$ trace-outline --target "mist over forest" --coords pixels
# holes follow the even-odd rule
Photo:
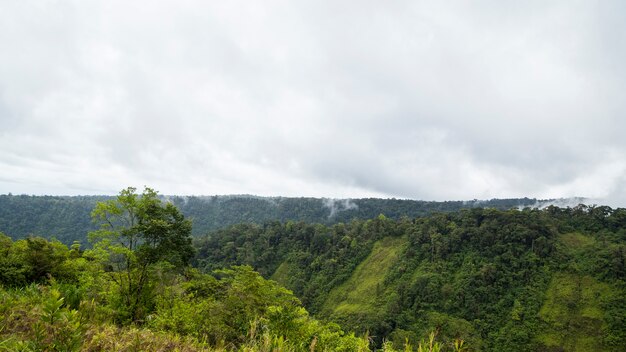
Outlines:
[[[270,221],[303,221],[313,223],[331,224],[350,221],[354,219],[368,219],[383,214],[388,217],[394,219],[427,215],[436,212],[451,212],[464,208],[485,207],[505,210],[513,208],[522,209],[526,207],[543,208],[551,205],[568,206],[572,207],[585,203],[585,199],[580,198],[541,200],[525,198],[436,202],[399,199],[380,199],[376,198],[348,199],[276,197],[262,197],[247,195],[216,196],[160,196],[165,201],[170,202],[179,208],[183,214],[193,220],[193,236],[203,235],[210,231],[241,223],[255,223],[260,224]],[[0,230],[18,239],[31,235],[57,239],[69,245],[78,240],[84,245],[88,244],[86,234],[96,229],[96,224],[91,221],[90,213],[97,202],[114,199],[110,196],[76,196],[70,197],[11,195],[0,195]]]

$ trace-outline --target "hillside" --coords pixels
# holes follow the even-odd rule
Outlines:
[[[191,246],[191,222],[172,204],[161,201],[154,190],[146,188],[140,196],[131,188],[126,188],[115,201],[98,203],[93,212],[101,228],[89,236],[94,240],[93,248],[83,250],[77,243],[69,247],[56,240],[33,237],[14,241],[0,232],[0,351],[84,352],[105,351],[249,351],[371,351],[369,338],[344,332],[338,326],[311,318],[293,293],[273,281],[265,280],[249,266],[234,266],[204,274],[189,266],[194,250]]]
[[[193,235],[202,235],[210,231],[241,223],[254,223],[261,224],[271,220],[286,221],[302,221],[329,224],[349,221],[355,218],[366,219],[382,214],[394,219],[404,216],[412,217],[421,216],[437,211],[456,211],[460,209],[480,206],[506,209],[530,206],[540,206],[550,202],[527,198],[464,202],[460,201],[436,202],[390,199],[347,199],[339,200],[316,198],[300,198],[237,196],[185,197],[163,196],[179,208],[183,214],[194,220]],[[74,241],[86,242],[86,234],[96,229],[91,221],[90,212],[98,201],[115,198],[103,196],[84,196],[68,197],[12,195],[0,195],[0,230],[15,239],[32,235],[59,239],[62,243],[70,244]]]
[[[103,228],[91,234],[94,246],[87,249],[37,237],[16,240],[0,235],[0,350],[131,350],[177,348],[181,350],[313,351],[413,350],[428,343],[428,335],[445,351],[622,351],[626,349],[626,209],[580,205],[573,208],[546,207],[503,210],[476,207],[409,218],[384,215],[335,223],[293,221],[237,224],[192,238],[192,224],[172,202],[164,202],[152,189],[146,189],[140,197],[129,187],[115,201],[98,203],[93,212]],[[151,341],[140,342],[138,335]]]
[[[624,351],[626,347],[626,209],[579,206],[574,208],[549,207],[544,210],[502,211],[491,209],[470,209],[415,218],[395,220],[382,216],[332,225],[317,225],[293,222],[238,226],[214,232],[196,242],[199,249],[196,265],[206,269],[233,264],[249,264],[264,275],[273,278],[293,291],[316,317],[332,320],[359,333],[369,332],[379,345],[385,339],[399,346],[407,340],[416,344],[416,338],[434,330],[446,342],[462,337],[475,351]]]

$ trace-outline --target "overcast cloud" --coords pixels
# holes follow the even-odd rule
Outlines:
[[[611,205],[626,206],[626,20],[625,1],[270,1],[106,1],[0,0],[0,193],[55,194],[114,194],[124,187],[148,185],[166,194],[245,194],[295,196],[352,197],[380,196],[432,200],[519,197],[593,197]]]

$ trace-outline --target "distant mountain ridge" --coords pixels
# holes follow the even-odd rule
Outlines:
[[[313,223],[331,224],[350,221],[354,219],[369,219],[381,214],[393,219],[422,216],[437,212],[450,212],[465,208],[493,208],[502,210],[527,207],[540,208],[553,204],[560,206],[573,206],[585,202],[585,198],[539,200],[532,198],[522,198],[458,201],[421,201],[417,200],[368,198],[356,199],[340,199],[301,197],[262,197],[249,195],[199,196],[165,196],[161,196],[176,205],[184,215],[193,219],[193,234],[198,235],[240,223],[264,223],[270,221],[302,221]],[[86,234],[95,229],[89,214],[97,202],[114,198],[113,196],[34,196],[10,195],[0,195],[0,231],[16,239],[32,235],[57,239],[69,245],[74,241],[86,242]]]

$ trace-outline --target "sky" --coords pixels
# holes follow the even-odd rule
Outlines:
[[[610,205],[626,207],[626,1],[495,1],[325,1],[238,1],[0,0],[0,194],[72,195],[115,194],[127,186],[149,186],[166,195],[250,194],[266,196],[310,196],[335,198],[390,197],[429,200],[451,200],[532,197],[540,198],[589,197]]]

